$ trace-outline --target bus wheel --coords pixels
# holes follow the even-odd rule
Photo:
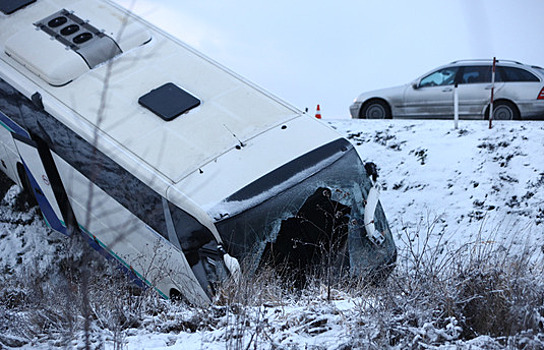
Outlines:
[[[4,172],[0,172],[0,199],[4,197],[7,192],[13,184],[13,182]]]
[[[170,299],[173,303],[177,304],[186,303],[186,301],[181,292],[176,289],[172,288],[170,291]]]

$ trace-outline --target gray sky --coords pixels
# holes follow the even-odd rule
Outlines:
[[[459,59],[496,57],[544,66],[543,22],[544,0],[421,0],[297,1],[279,0],[263,2],[252,0],[212,0],[190,1],[168,0],[136,0],[133,8],[135,12],[215,60],[272,93],[301,109],[308,107],[311,114],[319,103],[324,118],[345,117],[349,115],[348,107],[360,92],[407,83],[437,66]],[[115,0],[129,9],[133,0]]]

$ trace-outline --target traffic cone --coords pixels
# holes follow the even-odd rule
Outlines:
[[[315,117],[318,119],[321,119],[320,105],[318,103]]]

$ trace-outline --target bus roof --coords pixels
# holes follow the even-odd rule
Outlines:
[[[41,91],[47,111],[101,149],[106,148],[105,139],[115,143],[173,183],[177,182],[227,151],[272,128],[299,116],[301,112],[260,89],[179,41],[121,8],[107,1],[39,0],[9,14],[0,14],[0,26],[1,68],[17,71],[28,79],[26,94]],[[79,44],[85,37],[75,37],[86,30],[96,37],[112,39],[120,51],[104,57],[105,47],[113,46],[107,40]],[[193,102],[189,107],[182,103],[167,114],[170,120],[155,110],[175,104],[183,95]],[[61,33],[67,26],[58,16],[64,16],[79,26],[80,33]],[[102,136],[93,141],[89,126],[98,130]],[[160,95],[165,85],[173,90]],[[71,113],[52,113],[51,110],[63,110]],[[136,162],[125,166],[139,167]]]

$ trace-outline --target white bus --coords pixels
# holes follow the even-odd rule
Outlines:
[[[199,304],[209,302],[217,283],[240,271],[241,264],[252,273],[266,261],[304,267],[316,263],[317,247],[341,252],[342,262],[353,276],[391,267],[396,257],[396,249],[374,186],[353,146],[324,123],[305,114],[259,88],[115,4],[104,0],[13,0],[0,2],[0,168],[7,176],[34,195],[49,227],[64,234],[83,234],[95,248],[115,259],[146,286],[151,287],[166,298],[180,295],[188,301]]]

